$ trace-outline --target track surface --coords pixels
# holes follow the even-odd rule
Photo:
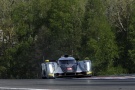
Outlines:
[[[0,79],[0,90],[135,90],[135,77],[92,77],[90,78],[65,78],[49,79]]]

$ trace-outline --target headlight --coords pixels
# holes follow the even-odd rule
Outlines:
[[[53,73],[53,68],[51,64],[49,64],[50,73]]]
[[[90,72],[90,63],[88,62],[86,62],[88,72],[89,70]]]

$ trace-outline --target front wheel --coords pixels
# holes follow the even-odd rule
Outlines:
[[[46,77],[42,77],[42,79],[46,79]]]
[[[51,73],[53,74],[48,74],[46,75],[46,79],[55,79],[55,74]]]

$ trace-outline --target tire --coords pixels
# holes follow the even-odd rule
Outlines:
[[[42,79],[47,79],[47,77],[45,75],[46,73],[44,69],[43,72],[41,74]]]
[[[42,79],[46,79],[46,77],[42,77]]]

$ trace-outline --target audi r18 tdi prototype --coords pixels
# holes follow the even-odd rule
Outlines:
[[[91,61],[89,60],[84,60],[78,61],[73,57],[66,55],[64,56],[63,56],[60,58],[55,62],[50,62],[49,60],[45,60],[47,61],[41,64],[41,66],[42,74],[41,72],[42,78],[54,78],[62,76],[66,77],[64,76],[91,76],[92,74],[91,65]]]

